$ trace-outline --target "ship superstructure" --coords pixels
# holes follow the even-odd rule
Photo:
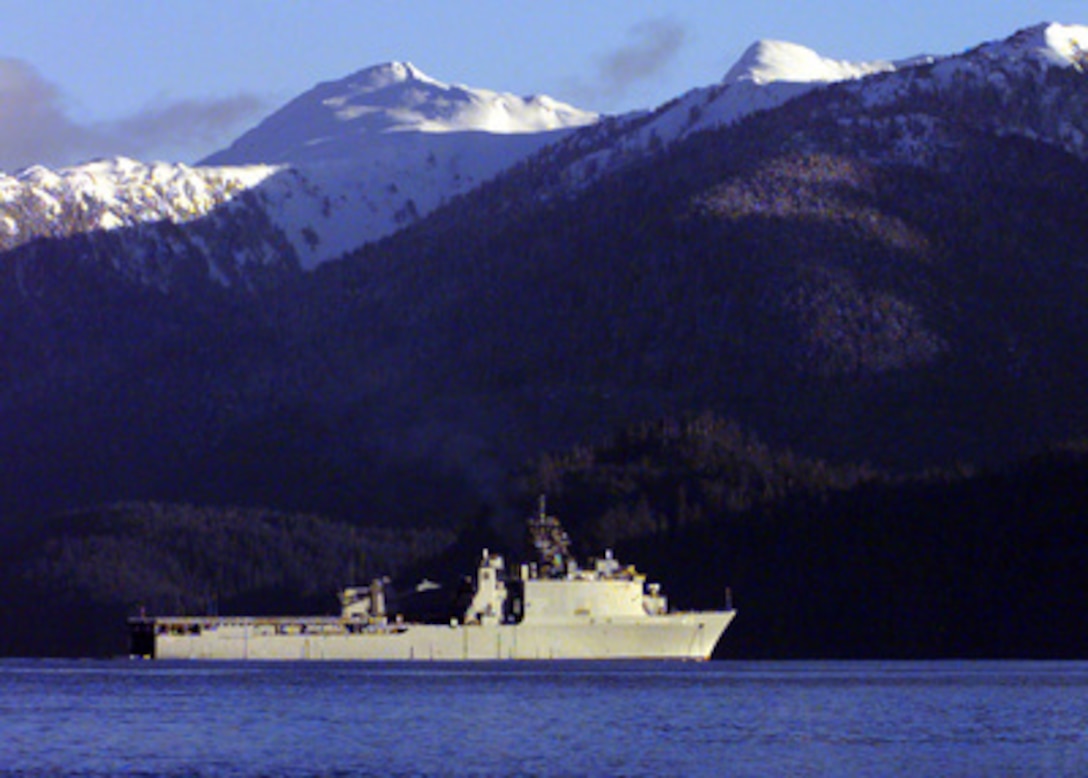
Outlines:
[[[159,659],[448,660],[541,659],[708,659],[736,612],[730,607],[720,611],[670,612],[661,588],[631,566],[623,565],[608,551],[589,568],[579,567],[570,552],[570,542],[557,519],[547,515],[542,502],[539,515],[530,520],[530,534],[541,561],[523,564],[511,572],[502,556],[483,550],[474,576],[471,600],[461,615],[444,623],[415,623],[388,612],[385,579],[343,590],[339,617],[141,617],[130,619],[133,655]]]

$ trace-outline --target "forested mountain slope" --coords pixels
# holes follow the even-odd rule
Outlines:
[[[953,57],[917,63],[818,88],[736,122],[663,138],[587,176],[586,158],[621,140],[633,125],[606,121],[574,134],[413,225],[340,261],[227,286],[185,261],[173,265],[169,284],[150,284],[112,260],[132,236],[155,232],[154,244],[189,246],[203,227],[215,234],[219,211],[195,220],[183,241],[170,223],[113,230],[104,243],[78,235],[20,245],[0,263],[0,460],[0,513],[27,518],[118,500],[158,500],[313,511],[352,522],[419,525],[455,521],[489,506],[508,522],[522,515],[507,504],[508,475],[539,452],[592,442],[616,428],[646,419],[712,410],[771,444],[816,459],[911,471],[963,461],[1005,463],[1086,433],[1086,416],[1085,148],[1088,78],[1063,29],[1047,26]],[[260,239],[267,225],[254,210],[245,233]],[[659,120],[676,106],[665,106],[636,126]]]

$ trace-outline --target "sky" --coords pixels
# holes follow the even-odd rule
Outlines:
[[[953,54],[1044,21],[1088,25],[1088,0],[922,0],[893,4],[861,0],[553,0],[19,0],[0,0],[0,170],[12,172],[34,163],[58,167],[109,156],[192,163],[226,145],[284,103],[323,81],[337,80],[369,66],[394,60],[409,61],[439,81],[523,95],[546,94],[584,109],[610,114],[654,107],[690,89],[716,83],[752,43],[766,38],[806,45],[827,57],[848,60],[900,59],[920,54]]]

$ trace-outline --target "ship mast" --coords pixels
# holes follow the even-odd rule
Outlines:
[[[540,495],[537,515],[529,518],[527,523],[532,546],[536,549],[541,565],[541,576],[546,577],[560,577],[566,575],[569,565],[573,560],[570,538],[555,515],[548,515],[546,505],[546,496]]]

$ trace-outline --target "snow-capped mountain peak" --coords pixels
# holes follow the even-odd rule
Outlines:
[[[361,91],[374,91],[405,82],[414,81],[441,85],[438,81],[428,76],[410,62],[404,61],[392,61],[366,68],[344,79],[341,83],[350,82]]]
[[[388,136],[423,133],[434,134],[481,132],[496,134],[532,134],[580,127],[597,121],[599,115],[541,96],[523,98],[512,94],[448,84],[431,77],[409,62],[390,62],[361,70],[343,79],[322,83],[295,99],[238,139],[232,146],[205,159],[204,164],[240,164],[282,162],[297,164],[355,161],[373,155],[374,144],[394,142]]]
[[[363,70],[341,81],[323,85],[320,103],[340,121],[357,124],[353,129],[363,132],[393,132],[408,131],[431,132],[481,131],[497,133],[531,133],[579,126],[596,121],[597,115],[556,101],[546,96],[519,97],[511,94],[445,83],[431,77],[409,62],[390,62]]]
[[[340,80],[322,83],[286,104],[228,147],[202,161],[203,165],[275,164],[289,167],[291,172],[261,187],[271,217],[295,247],[304,267],[311,267],[395,231],[575,129],[596,122],[599,116],[541,95],[525,98],[508,93],[444,83],[408,62],[388,62],[358,71]]]
[[[885,61],[863,62],[857,63],[826,58],[809,48],[789,42],[773,40],[762,40],[750,46],[721,82],[728,85],[744,82],[764,85],[776,82],[804,83],[841,81],[894,70],[895,64]]]

